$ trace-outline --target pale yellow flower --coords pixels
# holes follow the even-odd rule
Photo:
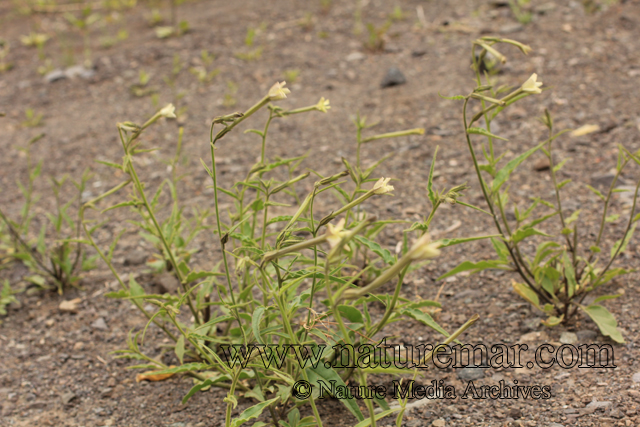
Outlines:
[[[439,242],[432,242],[429,234],[424,234],[411,248],[407,255],[413,260],[418,260],[425,259],[434,258],[440,255],[440,252],[439,248],[440,244]]]
[[[282,82],[280,83],[276,82],[270,89],[268,93],[268,97],[269,97],[271,101],[281,100],[287,98],[286,95],[290,93],[290,91],[288,88],[284,88],[287,82]]]
[[[529,79],[523,84],[521,88],[525,92],[533,94],[539,94],[543,91],[539,88],[541,87],[543,83],[537,81],[537,74],[533,73]]]
[[[394,187],[390,185],[387,185],[391,179],[392,178],[380,178],[373,187],[372,191],[373,191],[374,194],[380,195],[384,194],[389,193],[394,190]]]
[[[175,112],[175,108],[173,104],[169,104],[159,111],[159,115],[163,117],[170,118],[176,118]]]
[[[335,247],[339,244],[341,240],[348,232],[344,230],[345,219],[343,217],[335,226],[332,224],[327,224],[326,240],[329,244],[331,248]]]
[[[316,105],[315,108],[319,111],[326,113],[327,113],[327,110],[331,108],[329,104],[331,102],[327,99],[326,101],[324,97],[321,97],[319,101]]]

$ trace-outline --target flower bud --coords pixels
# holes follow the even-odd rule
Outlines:
[[[523,84],[521,88],[524,92],[532,94],[539,94],[543,91],[539,88],[541,87],[543,83],[541,82],[537,82],[537,74],[533,73],[529,79]]]
[[[290,93],[290,89],[284,87],[286,84],[286,82],[282,82],[280,83],[276,82],[270,89],[268,93],[268,96],[271,101],[281,100],[287,98],[286,95]]]
[[[373,187],[372,191],[373,191],[374,194],[379,195],[385,194],[389,193],[394,190],[394,187],[390,185],[387,185],[391,179],[392,178],[380,178]]]
[[[176,118],[174,105],[170,103],[158,112],[161,117],[170,118]]]

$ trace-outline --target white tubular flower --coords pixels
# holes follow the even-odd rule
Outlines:
[[[373,187],[374,188],[372,190],[374,194],[380,195],[389,193],[394,190],[394,187],[390,185],[387,185],[391,179],[392,178],[380,178]]]
[[[176,118],[175,112],[175,108],[173,104],[169,104],[159,111],[159,115],[163,117],[170,118]]]
[[[331,248],[335,247],[339,244],[341,240],[347,233],[344,229],[345,220],[343,217],[335,226],[332,224],[327,224],[326,240],[329,244]]]
[[[316,105],[315,108],[319,111],[324,112],[322,113],[327,113],[327,110],[331,108],[329,104],[331,102],[327,99],[326,101],[324,97],[321,97],[319,101]]]
[[[290,89],[284,87],[286,84],[286,82],[282,82],[280,83],[276,82],[270,89],[268,93],[268,96],[271,101],[281,100],[287,98],[286,95],[290,93]]]
[[[533,73],[529,79],[523,84],[521,88],[524,92],[532,94],[539,94],[543,91],[539,88],[541,87],[543,83],[537,81],[537,74]]]
[[[431,242],[430,234],[424,234],[411,248],[407,255],[413,260],[420,260],[425,259],[434,258],[440,255],[440,252],[439,248],[440,244],[439,242]]]

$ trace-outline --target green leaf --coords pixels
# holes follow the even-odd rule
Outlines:
[[[577,220],[581,211],[579,208],[578,210],[576,210],[565,220],[565,224],[568,225],[572,223]]]
[[[185,344],[184,335],[180,335],[180,336],[176,342],[175,349],[175,353],[179,360],[181,364],[183,363],[183,359],[185,350]]]
[[[611,337],[615,341],[619,343],[626,343],[620,331],[617,327],[617,322],[613,315],[604,307],[600,305],[590,305],[585,307],[581,306],[582,310],[596,323],[603,335]]]
[[[531,228],[527,227],[528,228],[521,228],[517,230],[513,233],[511,238],[513,243],[517,243],[530,236],[535,235],[540,235],[548,237],[553,237],[535,228]]]
[[[593,304],[606,300],[614,299],[619,297],[623,295],[621,294],[617,294],[613,295],[604,295],[596,298],[593,302]]]
[[[566,163],[571,158],[568,158],[564,159],[558,164],[554,166],[553,171],[554,172],[556,172],[560,170]]]
[[[497,191],[507,180],[511,174],[520,164],[534,153],[545,145],[547,141],[543,142],[520,155],[510,161],[502,168],[498,171],[492,185],[492,191]]]
[[[446,337],[449,337],[449,333],[444,329],[427,313],[425,313],[420,310],[411,308],[401,310],[402,313],[414,319],[419,321],[429,327],[438,332]]]
[[[565,277],[567,281],[568,287],[568,297],[570,298],[575,294],[576,284],[575,271],[572,263],[567,252],[564,252],[563,256],[564,272]]]
[[[618,240],[614,245],[611,250],[611,259],[617,254],[624,252],[633,235],[635,230],[637,226],[637,223],[634,223],[631,227],[626,235],[623,240]]]
[[[433,175],[435,167],[437,153],[439,146],[436,146],[431,164],[428,179],[427,186],[428,192],[428,196],[434,208],[438,199],[437,195],[433,189]]]
[[[379,244],[368,239],[360,235],[357,235],[353,238],[364,245],[373,252],[378,255],[383,259],[386,264],[391,265],[395,264],[396,260],[394,256],[392,256],[390,251],[382,248]]]
[[[467,129],[467,133],[470,134],[477,134],[492,138],[500,139],[501,140],[508,141],[508,139],[501,137],[491,133],[485,129],[483,128],[471,127]]]
[[[568,184],[573,180],[570,179],[568,179],[561,182],[557,185],[557,188],[560,189],[567,185]]]
[[[457,95],[448,97],[438,93],[439,96],[444,99],[449,100],[462,100],[466,99],[466,97],[462,95]]]
[[[605,201],[605,197],[604,196],[600,191],[589,185],[586,185],[589,190],[590,190],[603,201]]]
[[[424,307],[441,307],[441,303],[440,303],[436,301],[426,300],[422,300],[420,301],[414,302],[407,305],[405,308],[410,309],[418,309]]]
[[[306,369],[309,380],[315,387],[317,390],[320,387],[318,383],[319,379],[324,380],[325,383],[330,383],[331,381],[335,381],[336,385],[346,387],[346,385],[338,373],[331,367],[329,368],[325,367],[324,363],[320,363],[315,367],[310,367]],[[364,420],[364,417],[355,399],[354,398],[340,399],[341,403],[360,421]]]
[[[636,271],[632,269],[628,270],[621,268],[614,268],[609,270],[594,284],[594,288],[602,285],[608,282],[614,278],[623,275]]]
[[[145,291],[144,290],[138,283],[134,278],[132,274],[130,277],[129,284],[130,295],[135,297],[145,295]]]
[[[260,344],[264,344],[261,336],[260,329],[260,324],[262,320],[264,314],[265,308],[262,306],[257,307],[252,316],[252,328],[255,338]]]
[[[621,216],[618,214],[614,214],[609,216],[608,215],[605,219],[605,222],[609,223],[614,222]]]
[[[481,240],[483,239],[501,237],[501,235],[487,235],[483,236],[479,236],[464,238],[443,239],[436,241],[441,243],[440,247],[442,248],[451,246],[472,241]]]
[[[459,273],[465,271],[472,271],[473,273],[481,271],[487,269],[495,268],[499,269],[508,270],[511,268],[506,267],[506,263],[501,260],[489,260],[485,261],[482,261],[475,263],[469,261],[465,261],[460,264],[456,267],[440,277],[436,280],[441,280]]]
[[[495,250],[497,254],[501,260],[506,262],[507,261],[510,254],[506,245],[503,241],[502,239],[493,237],[492,236],[491,241]]]
[[[195,363],[189,363],[183,364],[179,366],[158,371],[154,371],[155,376],[156,375],[171,374],[175,374],[185,372],[189,372],[209,369],[211,366],[205,363],[193,362]]]
[[[562,319],[563,319],[564,315],[563,315],[559,318],[555,316],[550,316],[545,320],[541,321],[544,325],[548,327],[552,327],[556,326],[561,323]]]
[[[356,308],[352,306],[346,305],[339,305],[338,308],[339,312],[348,319],[351,323],[362,323],[364,322],[362,313]]]
[[[539,299],[537,294],[527,285],[522,283],[518,283],[514,282],[513,285],[514,291],[524,299],[533,305],[537,308],[542,310],[539,305]]]
[[[233,419],[231,423],[231,427],[237,427],[252,419],[259,417],[262,413],[264,409],[281,398],[277,397],[270,400],[263,402],[257,404],[244,410],[237,418]]]
[[[396,408],[386,410],[377,414],[375,414],[374,419],[377,421],[386,417],[392,414],[401,410],[402,409],[398,407],[394,407]],[[356,427],[367,427],[371,425],[372,424],[371,419],[370,417],[353,426]]]
[[[185,280],[185,283],[190,283],[206,277],[217,276],[225,275],[222,273],[220,273],[208,271],[193,271],[188,274],[188,275]]]
[[[479,211],[491,216],[492,214],[489,212],[478,207],[467,203],[460,200],[456,200],[456,204],[457,204],[474,209],[475,210]]]

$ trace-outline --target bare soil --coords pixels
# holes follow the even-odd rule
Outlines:
[[[12,70],[0,75],[0,132],[0,203],[9,216],[17,216],[22,202],[15,180],[25,178],[25,159],[16,148],[41,132],[47,135],[33,147],[35,161],[43,160],[43,177],[69,175],[77,179],[86,167],[94,173],[85,198],[119,183],[119,177],[94,159],[117,161],[122,155],[114,123],[128,120],[140,123],[156,111],[150,97],[135,97],[130,91],[142,69],[152,76],[149,85],[158,89],[159,106],[177,100],[162,78],[170,74],[175,54],[188,66],[198,65],[201,50],[212,52],[221,74],[205,85],[186,69],[177,77],[176,88],[185,95],[176,104],[189,108],[179,124],[171,120],[151,128],[144,141],[162,150],[141,166],[144,178],[157,185],[166,175],[165,161],[173,154],[178,124],[184,126],[188,176],[180,193],[186,206],[212,207],[212,194],[198,158],[207,158],[210,118],[248,108],[291,68],[301,71],[283,108],[314,105],[321,95],[332,100],[329,114],[311,114],[273,122],[268,156],[310,155],[303,165],[327,176],[342,170],[340,157],[355,158],[355,129],[350,119],[358,112],[379,124],[368,132],[377,133],[424,126],[426,135],[368,144],[363,151],[365,164],[394,153],[379,169],[379,175],[397,178],[395,197],[373,202],[367,207],[381,218],[415,220],[427,212],[426,179],[436,145],[441,146],[436,164],[438,189],[469,182],[464,201],[484,207],[462,132],[460,104],[437,96],[469,93],[474,84],[470,63],[470,42],[481,35],[497,34],[529,44],[535,50],[525,58],[515,49],[504,49],[509,59],[497,77],[500,84],[519,85],[535,71],[549,90],[507,109],[492,131],[510,140],[497,145],[518,154],[547,136],[544,127],[534,119],[547,108],[554,116],[558,130],[596,123],[601,131],[577,138],[559,138],[557,158],[572,158],[561,173],[573,181],[564,192],[568,209],[582,209],[580,233],[588,238],[597,230],[600,208],[585,186],[615,167],[618,142],[633,151],[640,149],[638,100],[640,96],[640,3],[625,0],[591,14],[577,1],[536,2],[533,22],[520,26],[505,3],[455,0],[444,2],[370,0],[364,10],[363,19],[380,27],[396,4],[406,12],[406,19],[392,24],[384,52],[371,52],[362,47],[367,34],[353,35],[355,2],[336,2],[326,11],[316,1],[288,0],[261,2],[248,0],[187,2],[179,7],[179,19],[187,19],[192,29],[183,36],[159,41],[148,24],[149,8],[140,5],[122,14],[130,38],[110,48],[100,48],[97,40],[112,29],[93,29],[95,76],[47,82],[37,71],[40,62],[36,50],[21,45],[19,37],[35,29],[54,35],[64,18],[57,13],[19,15],[9,0],[0,2],[1,35],[11,43]],[[124,347],[128,331],[146,322],[127,302],[106,299],[114,280],[102,266],[86,275],[79,290],[71,289],[62,296],[52,293],[21,294],[0,327],[0,426],[218,426],[224,424],[224,390],[197,393],[185,406],[180,401],[193,384],[186,376],[155,383],[137,383],[129,362],[115,359],[111,352]],[[455,369],[426,371],[422,385],[438,379],[455,387],[459,398],[427,401],[409,412],[402,425],[551,426],[632,426],[640,424],[640,384],[631,378],[638,372],[639,294],[636,273],[611,282],[600,294],[624,293],[623,297],[604,303],[618,320],[627,344],[619,345],[599,335],[592,321],[580,316],[572,325],[547,329],[538,322],[543,318],[512,291],[513,274],[485,273],[446,280],[441,296],[443,309],[436,319],[452,331],[477,312],[481,320],[461,338],[466,343],[526,343],[532,348],[547,342],[559,347],[562,332],[577,332],[581,343],[613,344],[616,369],[486,369],[475,385],[497,385],[501,379],[510,384],[550,386],[551,399],[461,399],[466,383]],[[434,299],[443,283],[435,279],[462,261],[490,258],[491,244],[478,242],[448,249],[440,259],[410,277],[402,294],[409,298]],[[221,184],[232,184],[260,154],[256,135],[238,133],[221,141]],[[444,206],[433,227],[451,237],[494,233],[489,219],[460,206]],[[549,195],[549,171],[535,171],[536,156],[510,180],[514,200],[523,204],[533,193]],[[82,62],[82,37],[67,30],[47,43],[44,52],[61,68],[65,53],[74,52],[76,62]],[[437,335],[421,324],[392,325],[385,331],[391,343],[436,342]],[[122,270],[137,273],[141,268],[122,265],[135,253],[152,251],[134,232],[126,234],[115,255]],[[326,425],[350,425],[356,422],[337,400],[321,402],[321,412],[328,414]],[[248,26],[260,28],[254,43],[264,51],[254,62],[237,59],[234,54],[252,50],[244,44]],[[47,180],[42,178],[35,189],[43,198],[38,204],[36,223],[54,206]],[[216,256],[215,239],[203,235],[195,261],[204,267]],[[407,78],[404,85],[381,89],[380,83],[390,67],[398,67]],[[618,263],[637,269],[640,256],[635,238]],[[28,128],[22,125],[26,107],[44,115],[41,127]],[[1,274],[17,285],[28,272],[16,262]],[[57,308],[62,300],[81,298],[78,314],[61,313]],[[393,249],[401,235],[400,228],[389,228],[382,240]],[[621,236],[625,225],[621,218],[606,236],[608,246]],[[151,330],[148,340],[159,355],[164,342],[159,330]],[[117,230],[108,225],[98,233],[100,244],[107,245]],[[625,198],[616,195],[613,210],[625,214]],[[629,184],[638,179],[638,168],[630,168],[623,177]],[[314,17],[311,29],[297,24],[308,12]],[[222,105],[227,93],[238,101],[236,105]],[[424,9],[424,23],[417,18],[416,7]],[[126,218],[112,215],[124,227]],[[380,377],[379,384],[389,384],[389,378]],[[251,403],[242,400],[238,412]],[[390,417],[379,425],[393,425]]]

